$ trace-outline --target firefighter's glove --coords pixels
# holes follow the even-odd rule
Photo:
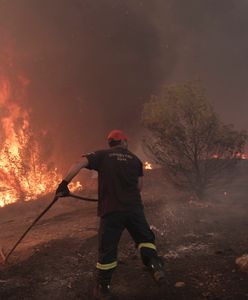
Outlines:
[[[70,192],[70,191],[68,187],[68,182],[64,180],[62,180],[60,184],[59,184],[57,189],[56,192],[56,196],[60,197],[64,197],[69,196]]]

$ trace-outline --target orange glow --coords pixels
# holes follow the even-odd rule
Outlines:
[[[19,200],[24,201],[36,199],[37,197],[54,191],[62,177],[58,172],[56,167],[48,166],[46,159],[42,158],[42,150],[41,146],[38,142],[39,139],[33,133],[30,127],[30,120],[28,112],[18,105],[19,101],[15,101],[14,96],[23,97],[25,88],[29,84],[28,80],[22,77],[18,77],[18,89],[13,91],[10,80],[3,78],[0,73],[0,207],[13,203]],[[80,183],[79,182],[69,185],[72,191],[82,187]]]
[[[232,156],[234,158],[238,158],[243,160],[247,160],[248,158],[248,153],[237,153]],[[217,159],[222,158],[217,154],[213,154],[212,157],[213,159]]]
[[[152,168],[152,164],[146,161],[144,165],[146,170],[151,170]]]
[[[238,153],[237,152],[236,157],[242,159],[243,160],[247,160],[248,158],[248,154],[246,153]]]

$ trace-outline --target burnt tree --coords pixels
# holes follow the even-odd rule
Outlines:
[[[207,101],[206,96],[202,88],[196,83],[188,82],[183,84],[164,87],[160,95],[151,97],[150,101],[144,105],[142,117],[142,123],[148,132],[143,141],[144,148],[154,161],[164,167],[168,178],[176,187],[193,192],[200,198],[202,198],[207,188],[213,183],[216,176],[221,174],[221,172],[234,165],[237,161],[244,148],[247,139],[247,135],[245,131],[239,131],[235,130],[233,125],[227,125],[222,123],[219,117],[214,111],[212,105]]]

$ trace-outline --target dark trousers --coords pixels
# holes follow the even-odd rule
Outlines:
[[[99,238],[98,261],[97,266],[98,272],[98,281],[100,284],[109,285],[111,280],[112,274],[117,264],[117,250],[121,235],[124,229],[128,231],[140,251],[141,257],[144,264],[148,267],[152,258],[157,258],[157,253],[155,243],[155,237],[147,222],[142,208],[138,208],[134,210],[128,211],[114,212],[103,217],[100,219]]]

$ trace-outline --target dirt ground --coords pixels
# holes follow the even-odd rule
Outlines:
[[[220,188],[213,190],[206,200],[200,203],[186,196],[176,192],[167,184],[159,170],[153,170],[146,173],[143,196],[147,218],[156,236],[159,253],[164,258],[166,274],[168,280],[165,299],[186,300],[190,299],[209,300],[243,300],[248,299],[248,275],[239,271],[235,262],[236,258],[248,252],[248,203],[247,199],[248,187],[248,166],[241,166],[235,174],[233,183],[228,182]],[[0,300],[55,300],[92,299],[91,294],[94,283],[94,274],[97,255],[97,232],[98,220],[96,216],[96,204],[67,198],[60,200],[39,222],[26,237],[10,258],[8,265],[0,264]],[[119,248],[118,267],[114,274],[112,285],[113,294],[118,300],[145,299],[161,299],[160,292],[143,266],[128,233],[124,233]],[[6,254],[19,237],[51,200],[52,195],[30,202],[14,204],[0,209],[0,245]],[[95,196],[91,191],[88,195]]]

